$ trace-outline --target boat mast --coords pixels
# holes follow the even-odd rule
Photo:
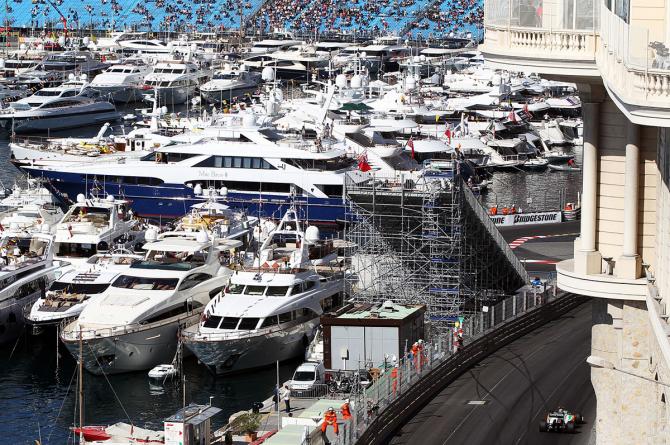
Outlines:
[[[83,445],[84,412],[83,380],[83,350],[82,331],[80,325],[79,338],[79,424],[80,426],[79,443]]]

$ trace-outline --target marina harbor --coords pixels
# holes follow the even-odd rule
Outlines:
[[[664,344],[655,344],[645,337],[668,321],[661,291],[666,235],[649,233],[666,225],[655,199],[666,199],[667,182],[654,176],[667,156],[646,151],[668,139],[650,123],[627,122],[647,104],[614,106],[608,95],[624,93],[596,82],[620,61],[597,69],[590,57],[592,35],[576,32],[612,15],[608,5],[560,0],[501,2],[497,0],[352,0],[347,2],[292,0],[99,0],[9,0],[0,39],[0,374],[0,437],[14,444],[185,445],[355,445],[474,443],[583,444],[666,443],[667,412],[655,407],[654,435],[620,441],[603,428],[606,409],[629,397],[644,406],[630,379],[642,378],[652,388],[667,380]],[[653,41],[656,65],[630,85],[655,84],[645,97],[664,95],[667,80],[648,80],[666,67],[667,48]],[[645,328],[648,305],[661,317]],[[643,116],[658,121],[664,104]],[[617,383],[631,391],[611,398]],[[621,368],[628,377],[611,377]]]

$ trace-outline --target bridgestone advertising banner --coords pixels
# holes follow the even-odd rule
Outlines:
[[[500,215],[490,216],[491,220],[498,226],[511,226],[515,225],[538,224],[558,223],[562,221],[562,213],[558,211],[556,212],[526,213],[507,215]]]

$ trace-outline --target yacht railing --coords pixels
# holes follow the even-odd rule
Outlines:
[[[182,331],[181,336],[182,338],[192,342],[205,342],[216,341],[237,340],[248,339],[262,336],[266,336],[276,334],[280,334],[285,331],[288,327],[270,326],[272,327],[248,330],[227,330],[222,332],[200,333],[199,329],[193,330],[186,330]]]
[[[174,323],[175,321],[185,327],[192,324],[200,319],[200,315],[205,308],[202,306],[179,316],[180,318],[170,318],[150,323],[132,323],[127,325],[82,329],[75,323],[63,322],[60,327],[61,337],[64,341],[76,341],[80,339],[85,340],[92,340],[109,337],[134,333]]]

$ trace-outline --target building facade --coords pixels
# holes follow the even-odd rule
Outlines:
[[[670,414],[667,407],[670,386],[670,188],[670,0],[486,0],[486,37],[481,50],[491,67],[537,73],[545,77],[577,83],[580,90],[584,124],[582,216],[580,234],[574,244],[574,258],[557,264],[558,284],[563,290],[594,297],[592,339],[592,380],[597,400],[596,436],[598,444],[670,444]]]

